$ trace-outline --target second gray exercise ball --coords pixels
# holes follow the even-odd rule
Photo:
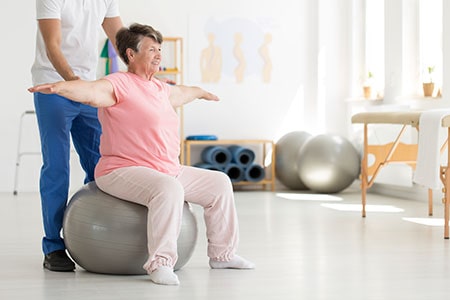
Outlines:
[[[142,268],[148,257],[147,242],[147,207],[117,198],[103,192],[97,188],[95,182],[90,182],[75,193],[71,199],[65,213],[63,225],[63,235],[68,252],[78,265],[88,271],[98,273],[128,275],[143,275],[147,272]],[[184,206],[181,230],[177,243],[178,247],[178,260],[174,268],[176,270],[184,266],[188,261],[193,253],[197,238],[198,231],[196,218],[187,202],[185,202]]]
[[[303,131],[294,131],[286,134],[277,141],[276,146],[276,158],[275,171],[276,177],[282,184],[291,189],[298,190],[303,190],[307,189],[305,185],[299,177],[298,166],[299,151],[308,139],[310,139],[312,135]]]
[[[302,148],[299,154],[298,165],[299,176],[305,185],[311,190],[322,193],[336,193],[341,191],[350,186],[360,173],[360,156],[353,144],[346,139],[338,135],[322,134],[309,139]]]

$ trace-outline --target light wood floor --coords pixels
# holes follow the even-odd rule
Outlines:
[[[40,241],[42,232],[39,197],[37,193],[19,193],[18,197],[8,193],[0,194],[0,232],[1,240],[0,263],[0,299],[68,300],[75,299],[197,299],[229,300],[234,299],[344,299],[349,300],[384,299],[427,299],[447,299],[450,295],[450,240],[443,240],[443,226],[429,226],[408,221],[403,218],[426,218],[427,207],[425,202],[390,198],[369,193],[368,202],[370,208],[392,208],[393,212],[369,211],[366,219],[361,218],[358,208],[360,197],[358,189],[350,189],[338,195],[341,199],[318,198],[313,195],[305,196],[306,200],[290,199],[271,192],[236,192],[236,203],[240,220],[241,243],[238,253],[255,262],[258,267],[254,270],[212,270],[208,267],[206,255],[206,244],[200,208],[194,207],[199,223],[200,231],[194,255],[184,267],[177,272],[182,285],[176,287],[155,285],[148,280],[147,276],[115,276],[90,273],[79,268],[73,273],[56,273],[43,270]],[[442,217],[442,204],[436,202],[434,221]],[[299,196],[289,191],[291,197]],[[339,209],[353,209],[357,211],[348,211]]]

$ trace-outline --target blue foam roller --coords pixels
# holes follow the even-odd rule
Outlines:
[[[246,167],[250,166],[254,161],[255,157],[255,153],[251,149],[245,148],[241,146],[235,145],[233,145],[228,147],[231,153],[232,157],[232,162],[233,162],[240,165],[245,168]]]
[[[251,182],[258,182],[264,179],[265,177],[265,171],[263,167],[257,164],[252,164],[251,166],[245,169],[245,180]]]
[[[230,163],[225,166],[224,171],[229,177],[232,182],[238,182],[244,180],[245,176],[245,172],[243,168],[239,165],[234,163]]]
[[[191,135],[187,137],[186,136],[186,140],[216,140],[218,139],[217,136],[213,135]]]
[[[219,167],[224,167],[231,162],[231,158],[232,158],[230,151],[225,147],[221,146],[207,146],[202,152],[202,158],[203,162],[218,166]]]

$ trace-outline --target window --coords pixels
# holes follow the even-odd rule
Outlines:
[[[419,6],[420,38],[420,63],[421,77],[423,82],[433,81],[438,89],[442,84],[442,35],[442,0],[420,0]]]
[[[383,93],[384,77],[385,70],[384,69],[385,60],[384,53],[385,49],[384,48],[384,22],[385,24],[384,15],[384,1],[376,0],[366,0],[365,17],[365,26],[366,30],[365,37],[365,60],[366,68],[364,76],[365,76],[364,80],[369,78],[369,71],[372,76],[371,86],[377,96]]]

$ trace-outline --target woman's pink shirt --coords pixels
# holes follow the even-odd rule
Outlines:
[[[113,85],[115,97],[117,101],[115,105],[104,108],[99,108],[98,115],[102,128],[102,133],[100,141],[100,151],[101,157],[95,169],[95,178],[104,175],[118,168],[133,166],[145,166],[170,175],[177,175],[180,169],[179,157],[180,153],[179,118],[175,110],[169,102],[169,85],[157,79],[146,80],[132,73],[126,72],[118,72],[104,77]]]

